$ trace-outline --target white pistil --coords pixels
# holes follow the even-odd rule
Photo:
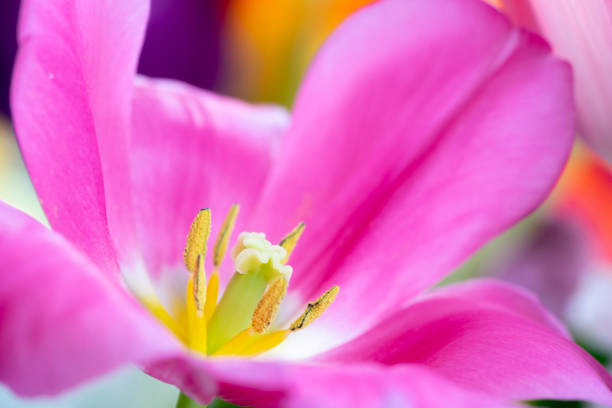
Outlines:
[[[288,265],[283,264],[283,259],[287,256],[287,251],[280,246],[271,244],[266,238],[264,233],[254,233],[244,232],[239,235],[237,244],[232,250],[232,255],[235,264],[235,268],[238,273],[246,274],[261,269],[262,265],[268,264],[267,272],[269,280],[275,280],[279,277],[283,277],[288,281],[292,272],[292,267]]]

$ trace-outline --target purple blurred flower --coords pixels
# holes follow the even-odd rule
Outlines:
[[[138,72],[150,76],[177,79],[199,87],[209,89],[214,87],[219,72],[220,50],[220,33],[225,5],[225,0],[152,0],[150,17],[146,33],[145,41],[139,61]]]
[[[567,305],[574,292],[577,288],[581,277],[588,267],[588,251],[581,230],[574,225],[568,220],[558,218],[553,220],[547,220],[538,229],[536,233],[523,242],[504,260],[497,260],[497,264],[490,270],[490,276],[499,277],[524,287],[536,293],[545,307],[559,317],[564,317]]]
[[[0,113],[9,116],[9,93],[11,72],[17,48],[16,35],[17,18],[20,0],[4,0],[0,8]]]
[[[218,75],[220,56],[220,32],[225,4],[225,0],[182,0],[177,2],[170,0],[152,0],[150,18],[138,69],[140,73],[150,76],[178,79],[203,88],[213,88]],[[16,36],[18,15],[20,0],[3,0],[0,10],[0,113],[10,117],[9,100],[10,80],[17,47]]]

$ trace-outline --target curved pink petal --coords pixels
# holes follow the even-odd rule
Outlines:
[[[105,270],[117,270],[113,242],[120,250],[121,262],[128,262],[127,254],[133,247],[128,163],[127,158],[127,136],[132,84],[147,17],[149,2],[145,0],[126,1],[122,0],[83,2],[72,0],[27,0],[22,2],[19,29],[19,51],[12,83],[12,110],[19,142],[33,182],[51,225],[71,241]]]
[[[171,81],[139,79],[135,90],[132,115],[133,135],[131,150],[135,205],[141,233],[142,246],[151,271],[156,275],[165,269],[182,268],[183,250],[189,226],[200,208],[210,207],[213,218],[213,231],[211,235],[211,246],[230,206],[237,202],[241,208],[235,231],[240,232],[249,216],[278,151],[279,143],[289,122],[289,116],[284,109],[274,106],[254,106]]]
[[[515,29],[502,15],[480,1],[389,1],[378,2],[348,19],[322,48],[299,93],[289,137],[256,213],[253,229],[267,231],[276,240],[302,219],[307,227],[291,261],[294,268],[292,287],[297,289],[302,299],[311,299],[332,285],[339,284],[342,290],[335,303],[316,325],[338,335],[329,336],[335,343],[364,329],[394,307],[439,280],[485,242],[534,209],[546,197],[562,169],[573,139],[573,111],[569,68],[551,56],[548,47],[537,37]]]
[[[499,401],[479,392],[461,387],[422,365],[402,365],[391,367],[375,364],[327,365],[287,362],[201,360],[185,358],[164,362],[148,370],[150,374],[174,384],[202,403],[208,402],[213,394],[226,400],[243,406],[305,408],[310,407],[362,407],[366,408],[373,407],[505,407],[514,406]],[[205,372],[215,377],[215,383],[205,380]]]
[[[182,351],[178,342],[132,299],[108,282],[94,265],[61,236],[49,230],[23,213],[0,202],[0,322],[0,380],[20,395],[53,394],[124,364],[132,362],[143,363]]]
[[[372,361],[389,365],[408,363],[424,364],[458,384],[507,400],[554,399],[588,400],[605,404],[612,404],[612,376],[586,352],[558,331],[553,318],[545,313],[533,300],[507,285],[500,285],[496,288],[489,283],[472,283],[442,290],[408,306],[353,341],[323,355],[319,359],[341,363]]]
[[[539,32],[550,41],[556,53],[571,62],[575,75],[575,89],[577,105],[579,133],[608,161],[612,160],[612,96],[612,82],[608,79],[612,64],[612,0],[593,0],[589,1],[573,0],[562,0],[551,3],[546,0],[504,0],[504,6],[515,21]]]
[[[513,313],[554,330],[559,334],[569,339],[571,336],[563,323],[553,314],[548,311],[536,295],[528,290],[518,286],[497,279],[472,279],[459,284],[454,284],[437,289],[423,296],[420,300],[432,297],[437,299],[445,297],[467,300],[487,308],[496,308]]]

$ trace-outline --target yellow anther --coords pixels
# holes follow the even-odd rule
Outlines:
[[[203,313],[205,305],[207,288],[206,285],[206,279],[204,265],[204,259],[202,255],[198,255],[197,260],[197,266],[196,270],[194,274],[193,287],[193,298],[194,296],[196,310]]]
[[[185,248],[184,257],[185,265],[189,271],[195,271],[197,267],[197,259],[200,254],[205,257],[207,246],[207,242],[210,234],[211,218],[210,210],[207,208],[199,211],[192,224],[189,231]]]
[[[227,214],[221,229],[218,235],[213,254],[213,264],[215,268],[219,267],[224,257],[228,247],[228,243],[235,224],[239,209],[239,205],[233,204]]]
[[[278,345],[288,337],[292,330],[285,329],[264,334],[255,338],[239,351],[237,354],[245,356],[251,356],[255,355],[260,354],[273,348]]]
[[[293,323],[290,327],[290,330],[295,331],[306,327],[319,317],[334,301],[339,291],[339,286],[335,286],[327,291],[314,302],[308,304],[303,314],[297,319]]]
[[[256,333],[253,328],[249,327],[239,333],[217,350],[211,355],[236,355],[250,343]]]
[[[208,285],[206,291],[205,313],[207,321],[211,318],[216,308],[218,296],[219,282],[219,277],[218,270],[215,268],[209,279]]]
[[[280,241],[279,245],[287,251],[286,256],[280,261],[284,264],[287,262],[299,239],[302,234],[305,227],[305,223],[299,223],[291,232]]]
[[[252,321],[251,325],[256,333],[264,333],[276,316],[282,300],[286,294],[288,283],[282,276],[272,283],[266,291],[256,306],[252,316]]]

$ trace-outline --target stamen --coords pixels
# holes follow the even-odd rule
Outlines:
[[[288,337],[291,332],[289,329],[280,330],[261,335],[257,335],[254,329],[250,327],[241,332],[211,355],[218,356],[238,355],[245,356],[252,356],[263,353],[277,346]]]
[[[257,305],[253,314],[251,325],[255,332],[260,334],[265,332],[277,314],[282,300],[286,293],[288,284],[286,280],[281,277],[274,282],[267,290]]]
[[[194,274],[193,295],[195,302],[196,310],[201,313],[204,311],[205,302],[206,286],[206,281],[204,265],[204,259],[202,255],[198,255],[197,262],[197,269]]]
[[[157,296],[148,296],[140,299],[141,301],[148,310],[177,336],[182,342],[187,343],[187,336],[183,328],[176,321],[166,310],[160,301]]]
[[[286,293],[288,284],[284,278],[279,278],[273,283],[268,288],[256,306],[252,316],[251,326],[237,334],[237,335],[222,346],[213,355],[233,355],[242,354],[242,350],[250,347],[253,342],[258,344],[267,336],[261,336],[257,337],[258,334],[264,333],[272,321],[276,316],[280,304]],[[262,344],[257,349],[264,347],[272,342],[264,340]],[[283,340],[279,340],[277,344]]]
[[[304,313],[293,323],[289,329],[279,330],[261,335],[257,335],[263,331],[257,331],[257,325],[268,327],[268,325],[262,325],[256,321],[259,317],[256,318],[260,304],[264,303],[273,304],[270,300],[276,298],[271,294],[275,293],[284,293],[278,289],[283,287],[277,280],[268,290],[258,305],[256,311],[254,312],[252,326],[237,335],[215,353],[215,355],[234,355],[251,356],[263,353],[275,347],[287,338],[291,332],[304,328],[310,324],[322,314],[333,302],[339,292],[339,287],[335,286],[327,291],[313,303],[309,303]],[[262,318],[261,321],[268,322],[274,318]],[[264,305],[260,309],[267,309]]]
[[[305,227],[305,224],[302,222],[297,225],[291,232],[280,241],[279,246],[285,249],[287,253],[280,263],[286,264],[297,243],[299,239],[302,234]]]
[[[211,355],[219,356],[217,355],[235,355],[239,354],[241,350],[245,348],[253,338],[254,335],[256,334],[253,328],[249,327],[239,333],[233,338],[226,343]]]
[[[177,318],[179,314],[171,315],[167,310],[160,300],[157,291],[150,278],[144,267],[137,267],[128,273],[123,275],[124,283],[137,298],[153,315],[176,335],[186,345],[188,340],[185,328]]]
[[[245,356],[251,356],[255,355],[260,354],[273,348],[278,345],[288,337],[292,330],[285,329],[271,332],[258,337],[253,340],[240,350],[238,354]]]
[[[219,282],[219,277],[218,270],[215,268],[209,279],[207,288],[205,308],[204,308],[207,321],[211,318],[216,308],[218,296]]]
[[[207,208],[199,211],[192,224],[189,231],[185,248],[184,257],[185,265],[189,271],[195,271],[197,266],[197,258],[199,254],[205,256],[207,247],[207,243],[210,233],[211,217],[210,210]]]
[[[197,264],[196,271],[191,276],[188,282],[186,297],[189,337],[189,344],[192,349],[205,353],[207,348],[207,336],[206,317],[204,313],[204,309],[206,286],[204,263],[204,257],[200,254],[197,258]]]
[[[208,324],[208,353],[214,353],[239,333],[250,326],[253,313],[257,304],[261,299],[268,285],[268,280],[260,273],[255,273],[245,274],[235,273],[229,282]]]
[[[186,290],[185,305],[178,314],[179,323],[167,312],[157,297],[152,286],[147,292],[154,295],[139,297],[158,319],[163,322],[191,349],[208,355],[236,355],[251,356],[265,352],[275,347],[287,338],[292,332],[306,327],[316,320],[334,301],[339,291],[339,286],[334,286],[313,302],[308,304],[302,315],[288,328],[267,332],[277,315],[282,301],[285,296],[293,269],[287,263],[305,228],[304,222],[299,224],[275,246],[262,233],[242,232],[232,250],[235,271],[218,303],[219,279],[218,270],[228,249],[229,240],[236,222],[239,206],[234,204],[230,209],[219,232],[213,251],[213,272],[207,282],[205,270],[205,260],[211,227],[210,209],[203,209],[198,212],[189,230],[184,255],[184,262],[190,273]]]
[[[314,302],[308,304],[306,309],[302,315],[290,325],[290,330],[295,331],[306,327],[319,317],[334,301],[339,291],[339,286],[335,286],[327,291]]]
[[[229,239],[232,233],[239,210],[239,205],[233,204],[227,214],[221,229],[219,232],[213,251],[213,261],[214,269],[209,279],[206,296],[205,313],[207,321],[212,317],[216,307],[218,298],[219,280],[219,276],[218,269],[227,251]]]
[[[219,267],[224,257],[227,250],[228,246],[229,239],[233,230],[238,213],[239,209],[239,205],[234,204],[230,209],[225,219],[222,227],[217,238],[213,253],[213,265],[217,268]]]

